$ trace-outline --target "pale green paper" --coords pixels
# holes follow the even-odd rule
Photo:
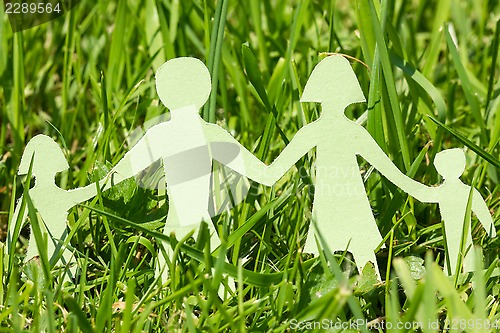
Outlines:
[[[301,128],[279,157],[272,163],[267,172],[266,182],[274,183],[306,153],[316,146],[316,170],[315,193],[313,207],[313,220],[331,250],[349,250],[353,255],[360,273],[367,262],[371,261],[379,272],[374,250],[381,244],[382,238],[372,213],[358,165],[356,156],[361,156],[387,178],[406,192],[411,193],[423,186],[404,175],[392,162],[363,127],[348,119],[344,114],[345,108],[351,104],[366,101],[356,77],[348,61],[341,56],[331,56],[322,60],[314,69],[305,87],[301,101],[322,103],[322,113],[319,119]],[[309,231],[304,251],[318,253],[313,233]]]
[[[437,154],[434,161],[436,169],[444,179],[444,183],[437,187],[420,187],[412,191],[411,195],[423,202],[438,203],[442,219],[445,226],[446,240],[451,270],[445,265],[448,276],[456,272],[457,265],[460,254],[461,241],[463,232],[465,232],[465,238],[463,266],[465,272],[471,272],[475,270],[473,247],[471,231],[471,221],[470,216],[466,222],[466,210],[471,187],[463,183],[459,177],[463,174],[466,164],[465,156],[462,150],[456,148],[442,151]],[[495,237],[496,231],[493,220],[487,207],[480,193],[473,188],[471,209],[485,229],[487,233],[490,237]],[[465,224],[466,229],[462,230]]]
[[[18,172],[19,175],[27,174],[33,156],[32,174],[35,178],[35,185],[29,189],[29,195],[41,219],[40,227],[48,240],[47,249],[48,257],[53,265],[65,237],[67,217],[69,209],[78,204],[91,198],[96,195],[96,185],[92,184],[85,187],[72,190],[63,190],[55,184],[55,177],[57,173],[67,170],[69,166],[61,149],[55,141],[46,135],[37,135],[28,142],[22,157]],[[17,203],[15,211],[9,222],[8,247],[16,246],[12,242],[15,225],[20,209],[22,197]],[[30,259],[39,255],[35,237],[31,235],[26,258]],[[74,260],[70,252],[65,247],[62,257],[63,265]],[[22,225],[27,221],[28,208],[26,208],[22,220]],[[70,273],[74,275],[74,267]]]
[[[201,221],[207,222],[211,235],[211,245],[213,249],[221,243],[210,218],[210,196],[212,164],[214,160],[244,176],[270,187],[289,170],[308,151],[316,147],[316,183],[313,207],[313,221],[331,250],[348,250],[353,254],[360,273],[367,262],[371,261],[379,272],[374,250],[381,244],[382,239],[371,210],[357,161],[357,156],[361,156],[398,187],[423,202],[438,203],[445,225],[451,268],[450,274],[455,272],[464,222],[466,205],[471,188],[458,179],[465,169],[465,159],[462,151],[454,149],[444,151],[436,155],[435,166],[446,180],[438,187],[425,186],[404,175],[391,161],[364,128],[346,117],[343,112],[348,105],[366,101],[349,62],[341,56],[332,56],[324,59],[315,67],[307,83],[301,100],[322,103],[322,113],[318,120],[301,128],[290,143],[270,166],[266,166],[220,126],[205,122],[197,113],[209,97],[211,85],[209,72],[202,62],[193,58],[178,58],[167,61],[156,73],[156,87],[161,101],[170,111],[171,119],[148,129],[146,133],[112,170],[107,177],[105,190],[122,181],[138,174],[158,160],[163,162],[169,202],[169,209],[164,234],[174,233],[180,239],[193,230],[197,231]],[[28,142],[19,167],[19,174],[27,174],[32,157],[35,186],[29,190],[29,194],[45,226],[45,232],[51,235],[47,251],[52,264],[65,236],[67,214],[70,207],[96,196],[96,184],[69,191],[59,188],[55,183],[56,174],[69,168],[59,146],[50,137],[39,135]],[[472,199],[472,209],[491,237],[496,234],[492,218],[480,194],[474,188]],[[9,223],[8,248],[12,247],[13,234],[20,207],[20,200]],[[304,251],[318,253],[313,233],[309,231]],[[473,256],[465,255],[464,267],[467,272],[474,269]],[[38,254],[36,243],[30,242],[27,256],[28,260]],[[466,249],[472,244],[469,219],[466,223]],[[161,254],[159,268],[163,270],[163,278],[169,273],[165,258]],[[66,248],[63,252],[63,261],[72,260]],[[26,212],[22,218],[23,224],[27,216]],[[172,252],[167,246],[167,255]]]
[[[301,128],[290,143],[270,166],[265,178],[265,183],[274,183],[305,154],[315,146],[317,150],[316,165],[316,183],[313,207],[313,219],[331,250],[348,250],[354,255],[359,272],[369,260],[378,268],[374,251],[382,241],[366,195],[356,156],[361,156],[392,182],[406,192],[423,202],[439,202],[441,214],[445,224],[447,243],[452,271],[447,273],[455,272],[470,187],[462,183],[459,178],[465,167],[465,157],[460,150],[452,149],[437,154],[435,162],[436,167],[446,180],[440,187],[431,188],[419,183],[404,175],[390,160],[365,129],[345,116],[344,109],[350,104],[365,101],[364,97],[356,77],[347,60],[341,56],[332,56],[324,59],[314,69],[305,87],[301,101],[322,103],[322,114],[318,120]],[[480,194],[474,189],[471,208],[492,238],[496,233],[492,218]],[[310,231],[303,251],[317,253],[315,238]],[[466,272],[474,270],[473,256],[470,250],[463,261]],[[469,248],[472,244],[469,219],[465,248]]]
[[[136,175],[160,158],[163,162],[169,201],[169,209],[164,234],[176,233],[178,240],[193,230],[197,231],[201,221],[206,221],[212,234],[211,241],[212,249],[219,245],[220,241],[214,229],[209,212],[209,201],[211,181],[212,161],[215,160],[248,178],[258,181],[268,167],[247,150],[224,129],[216,125],[205,122],[197,113],[207,100],[211,90],[211,81],[209,71],[199,59],[185,57],[169,60],[158,69],[156,76],[156,87],[160,100],[170,110],[171,116],[170,120],[151,127],[146,133],[112,170],[109,176],[114,184]],[[164,272],[164,278],[168,273],[164,258],[160,256],[162,260],[159,266]],[[169,248],[168,255],[172,252]]]

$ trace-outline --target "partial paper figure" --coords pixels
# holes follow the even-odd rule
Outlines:
[[[32,232],[30,239],[26,259],[28,260],[39,255],[38,246],[47,251],[47,256],[52,267],[56,264],[60,250],[62,250],[61,264],[65,265],[71,262],[73,257],[69,250],[63,246],[68,231],[67,224],[68,211],[74,206],[95,196],[97,191],[95,183],[85,187],[71,190],[64,190],[56,185],[55,178],[57,173],[67,170],[69,166],[59,145],[50,137],[43,135],[37,135],[28,142],[22,157],[18,172],[19,175],[27,175],[32,162],[32,175],[35,179],[34,186],[27,191],[34,207],[41,218],[40,225],[43,233],[47,240],[47,246],[37,244]],[[22,196],[18,201],[13,215],[10,220],[7,247],[8,251],[16,245],[12,241],[19,236],[14,234],[21,210]],[[27,222],[28,207],[25,207],[18,230]],[[73,266],[69,273],[72,278],[75,270]]]
[[[438,203],[445,230],[446,246],[450,267],[447,266],[445,261],[446,271],[448,275],[456,274],[460,256],[462,259],[463,268],[465,272],[471,272],[475,270],[474,255],[471,228],[471,219],[466,213],[470,194],[471,196],[471,209],[490,237],[495,237],[496,231],[493,220],[487,206],[479,192],[475,189],[463,183],[459,177],[463,174],[466,164],[465,154],[461,149],[456,148],[444,150],[435,155],[434,164],[436,169],[445,181],[439,187],[421,187],[411,191],[411,195],[422,202]],[[462,241],[463,236],[465,240],[463,248],[461,247]]]

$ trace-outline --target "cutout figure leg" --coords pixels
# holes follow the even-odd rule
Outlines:
[[[319,253],[319,250],[317,246],[316,239],[315,235],[316,235],[315,229],[311,223],[309,227],[309,229],[303,251],[306,253],[312,253],[316,255],[320,254]],[[333,249],[329,249],[333,251],[335,250]]]
[[[167,218],[167,222],[165,226],[164,233],[165,235],[169,235],[173,232],[178,241],[179,240],[186,236],[189,233],[194,230],[193,238],[196,238],[200,227],[200,225],[193,225],[184,227],[178,226],[168,226],[169,222]],[[158,256],[159,264],[157,270],[157,274],[161,272],[161,281],[164,282],[168,279],[169,273],[169,267],[167,263],[166,259],[162,253]],[[208,222],[207,225],[211,236],[210,241],[211,251],[220,245],[220,241],[218,236],[211,222]],[[174,250],[170,244],[164,244],[165,251],[165,255],[168,256],[169,260],[173,260]]]
[[[64,242],[68,234],[68,229],[66,228],[61,235],[53,235],[50,229],[39,219],[42,234],[47,240],[46,254],[51,266],[55,265],[57,257],[62,250],[61,258],[56,262],[60,262],[59,266],[64,267],[69,264],[74,264],[69,267],[69,271],[66,272],[64,276],[64,281],[68,282],[76,276],[76,265],[74,265],[75,260],[73,255],[70,250],[66,248],[62,249]],[[33,232],[31,232],[30,240],[26,256],[26,262],[39,255],[38,248]]]
[[[472,245],[469,250],[466,254],[464,259],[463,260],[464,273],[470,272],[474,272],[475,270],[475,263],[474,248]]]
[[[353,255],[359,274],[362,274],[363,269],[367,262],[372,262],[379,281],[382,281],[375,253],[372,251],[368,251],[362,248],[357,247],[350,242],[348,250]],[[319,250],[317,247],[315,236],[316,232],[313,233],[314,228],[311,224],[309,230],[304,248],[304,252],[318,254]],[[336,251],[339,249],[329,249],[332,251]]]
[[[451,271],[447,270],[447,274],[450,276],[455,274],[457,267],[459,259],[460,253],[460,248],[462,233],[454,233],[446,232],[448,254],[450,262]],[[464,251],[466,251],[464,258],[462,260],[462,265],[464,269],[464,272],[469,272],[474,271],[475,266],[474,262],[474,252],[473,250],[471,233],[469,232],[466,237]],[[445,266],[448,267],[446,263],[445,262]]]
[[[374,252],[372,251],[368,251],[360,249],[356,249],[356,247],[352,245],[352,248],[348,249],[352,254],[356,263],[356,264],[359,274],[362,274],[363,269],[368,262],[371,262],[374,266],[375,271],[377,275],[378,280],[382,282],[379,269],[376,257]]]
[[[457,264],[459,255],[459,247],[460,242],[458,242],[458,246],[454,246],[456,242],[452,242],[448,239],[447,244],[448,242],[448,256],[450,263],[449,268],[447,263],[445,261],[445,265],[447,272],[448,276],[449,276],[453,275],[456,271]]]
[[[176,212],[174,207],[170,207],[163,233],[168,236],[172,233],[174,233],[177,239],[180,240],[193,230],[195,231],[193,235],[195,239],[199,231],[200,225],[180,226]],[[161,275],[160,280],[163,284],[168,279],[169,273],[169,267],[166,258],[162,251],[158,256],[158,264],[156,272],[157,276]],[[210,249],[212,251],[220,245],[220,240],[211,220],[210,219],[207,223],[210,236]],[[174,250],[170,244],[165,244],[164,248],[165,250],[165,254],[171,262],[173,259]],[[225,293],[224,286],[220,285],[218,293],[221,299],[225,299]],[[234,291],[233,286],[235,281],[230,277],[228,277],[228,285],[230,289]]]
[[[466,253],[463,259],[463,263],[464,273],[476,271],[475,270],[475,261],[474,248],[472,240],[471,232],[469,230],[469,232],[466,239],[465,248]]]

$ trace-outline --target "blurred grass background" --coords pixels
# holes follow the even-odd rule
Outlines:
[[[311,69],[327,53],[341,53],[349,56],[368,102],[348,108],[347,115],[363,124],[400,170],[429,186],[441,182],[432,164],[435,153],[447,148],[466,147],[467,168],[462,180],[475,185],[487,202],[498,230],[500,106],[498,57],[500,6],[496,1],[428,0],[284,1],[186,0],[82,1],[64,17],[13,35],[5,13],[0,28],[0,225],[5,231],[9,214],[23,187],[23,179],[15,175],[25,143],[39,132],[53,137],[63,148],[71,168],[59,176],[56,183],[67,189],[89,184],[116,163],[130,147],[128,141],[134,129],[168,111],[159,103],[154,87],[154,71],[169,58],[193,55],[206,63],[212,75],[213,94],[201,114],[208,121],[217,122],[266,163],[271,163],[299,128],[319,117],[318,106],[298,102]],[[438,267],[445,265],[440,213],[435,205],[423,205],[402,194],[360,159],[370,201],[387,248],[377,253],[383,276],[390,279],[374,286],[368,270],[360,282],[344,253],[312,260],[300,251],[310,223],[311,184],[294,169],[272,188],[256,187],[248,198],[229,213],[213,219],[227,239],[227,256],[239,281],[236,294],[222,301],[217,298],[218,279],[231,268],[216,264],[214,279],[208,278],[209,256],[189,260],[201,252],[180,253],[176,271],[163,287],[157,284],[153,275],[158,243],[152,235],[162,229],[166,211],[162,194],[138,188],[132,180],[86,204],[70,211],[69,222],[75,232],[71,241],[83,272],[79,280],[63,286],[56,273],[34,283],[21,277],[12,267],[1,266],[3,284],[0,290],[0,327],[6,331],[134,331],[241,331],[294,331],[289,320],[297,318],[319,321],[324,318],[346,321],[361,317],[373,323],[439,320],[442,330],[448,319],[499,320],[498,277],[478,274],[479,288],[473,289],[468,281],[446,279]],[[482,246],[486,267],[498,267],[500,239],[489,239],[477,220],[473,219],[473,242]],[[301,160],[307,170],[313,170],[315,155],[313,151]],[[347,281],[334,269],[338,260],[341,268],[353,276]],[[195,245],[199,251],[204,247],[203,239]]]

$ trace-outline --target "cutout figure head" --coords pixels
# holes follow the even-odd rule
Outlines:
[[[196,58],[184,57],[179,57],[166,62],[156,71],[156,86],[157,92],[162,103],[170,110],[174,110],[183,108],[193,106],[198,110],[205,104],[210,94],[211,88],[211,83],[210,74],[205,64]]]
[[[19,175],[28,174],[30,165],[33,154],[34,154],[33,161],[32,174],[38,178],[49,178],[53,180],[55,175],[59,172],[69,169],[69,166],[63,153],[59,145],[51,138],[45,135],[37,135],[28,142],[22,156],[18,172]]]
[[[458,148],[453,148],[442,151],[436,154],[434,162],[435,167],[438,172],[444,179],[448,179],[459,178],[465,170],[466,162],[464,151]]]
[[[333,56],[329,56],[319,62],[313,70],[307,82],[302,95],[301,102],[317,102],[330,107],[337,106],[342,110],[351,104],[366,101],[356,76],[348,60],[338,54]]]

